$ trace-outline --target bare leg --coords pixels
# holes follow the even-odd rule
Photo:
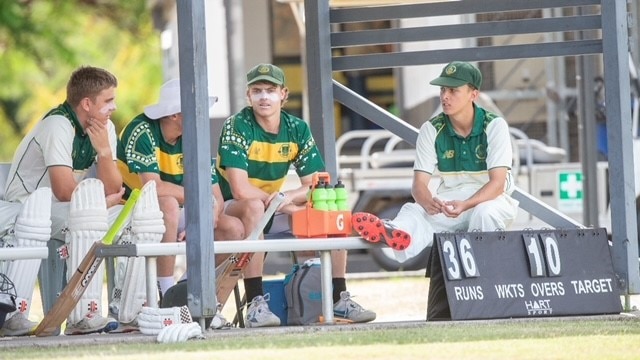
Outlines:
[[[334,250],[331,252],[332,266],[332,278],[344,278],[346,273],[347,257],[347,250]]]
[[[256,226],[265,210],[264,205],[260,200],[241,200],[232,202],[226,209],[226,214],[239,218],[242,222],[247,233],[250,233]],[[252,259],[245,269],[244,276],[246,278],[262,277],[264,258],[264,253],[255,253],[252,257]]]
[[[169,243],[177,241],[177,234],[180,215],[180,210],[178,202],[174,197],[162,196],[158,198],[160,207],[160,208],[163,213],[163,217],[166,230],[162,239],[162,243]],[[157,258],[157,277],[170,277],[174,276],[175,256],[163,256]]]
[[[215,241],[236,240],[241,240],[245,238],[246,231],[245,230],[244,225],[240,219],[223,213],[219,217],[214,231]],[[229,254],[217,254],[215,257],[216,264],[220,264],[229,257]]]

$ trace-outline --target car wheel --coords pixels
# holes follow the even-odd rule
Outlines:
[[[430,246],[421,251],[416,257],[412,258],[405,262],[401,263],[396,260],[392,249],[387,247],[381,247],[379,248],[370,249],[369,251],[375,262],[382,268],[388,271],[409,270],[417,270],[426,268],[428,258],[430,254],[431,248]],[[395,203],[380,212],[377,216],[382,219],[392,219],[396,216],[403,204],[399,203]]]

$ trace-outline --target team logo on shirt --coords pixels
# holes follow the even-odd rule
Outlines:
[[[486,146],[483,144],[481,144],[476,147],[475,152],[476,158],[477,158],[481,160],[485,160],[487,156]]]
[[[281,157],[286,158],[288,158],[290,153],[290,144],[282,144],[278,151]]]
[[[445,159],[450,159],[454,158],[455,154],[455,150],[448,150],[444,152],[442,156]]]
[[[184,165],[183,161],[184,157],[183,155],[179,155],[177,159],[177,165],[179,169],[184,170]]]

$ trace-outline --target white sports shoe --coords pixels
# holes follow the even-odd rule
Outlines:
[[[32,334],[39,323],[28,320],[23,313],[18,312],[10,318],[5,321],[2,328],[0,328],[0,336],[27,336]]]
[[[65,331],[65,335],[79,335],[95,333],[108,332],[115,330],[118,326],[118,322],[114,319],[110,317],[104,317],[96,313],[88,313],[84,318],[75,324],[67,324]]]
[[[222,308],[222,304],[218,303],[217,304],[217,310],[209,325],[209,329],[213,329],[214,330],[226,328],[230,327],[230,325],[227,320],[221,313]]]
[[[249,304],[249,309],[248,307],[245,323],[245,327],[250,328],[262,327],[279,326],[280,324],[280,319],[274,314],[270,310],[267,303],[270,299],[270,293],[263,296],[257,295]]]
[[[363,307],[354,301],[348,291],[342,291],[340,294],[341,299],[336,303],[334,305],[334,317],[357,323],[366,323],[375,320],[376,315],[373,311],[364,309]]]

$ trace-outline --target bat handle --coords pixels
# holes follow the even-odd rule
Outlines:
[[[125,203],[123,208],[116,219],[103,238],[103,244],[107,245],[111,245],[115,237],[125,224],[128,218],[132,211],[134,206],[141,194],[140,189],[133,189],[128,199]]]

